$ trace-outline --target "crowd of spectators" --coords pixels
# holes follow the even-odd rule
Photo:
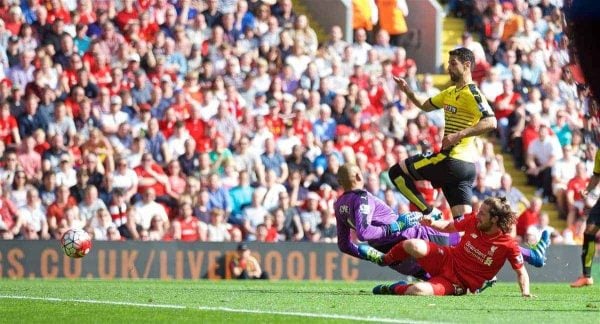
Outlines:
[[[430,74],[418,79],[416,62],[408,57],[404,48],[390,44],[390,34],[383,28],[355,28],[353,43],[345,42],[340,26],[331,27],[327,40],[320,43],[306,16],[295,13],[291,0],[43,0],[15,1],[0,1],[0,157],[0,236],[5,239],[58,239],[67,228],[84,228],[97,240],[265,241],[337,241],[333,203],[341,191],[335,175],[340,164],[354,160],[368,177],[367,189],[400,212],[411,209],[407,200],[394,189],[386,173],[388,167],[411,154],[439,149],[443,132],[443,112],[422,113],[395,86],[393,76],[403,76],[422,97],[438,94]],[[573,187],[586,181],[573,179],[577,162],[584,168],[577,176],[589,176],[595,148],[582,130],[590,121],[583,117],[589,108],[587,89],[581,85],[575,65],[567,50],[568,43],[560,11],[547,1],[489,1],[475,1],[484,18],[474,23],[459,45],[471,48],[477,55],[477,81],[500,120],[500,140],[544,191],[531,202],[512,186],[510,176],[504,173],[502,156],[494,153],[492,142],[483,138],[474,203],[475,208],[486,195],[507,195],[528,222],[520,235],[536,237],[531,229],[549,227],[538,207],[542,199],[555,199],[571,219],[572,241],[578,240],[581,217]],[[449,214],[443,194],[426,183],[417,183],[429,201]]]
[[[476,73],[480,78],[480,86],[488,101],[492,103],[499,122],[498,138],[503,150],[512,154],[516,166],[522,169],[530,184],[538,188],[536,194],[520,217],[517,231],[520,236],[529,241],[548,225],[548,215],[540,211],[542,203],[554,204],[561,218],[566,220],[567,227],[560,231],[552,229],[554,241],[577,245],[582,242],[585,225],[585,213],[594,203],[598,193],[591,193],[587,199],[580,194],[585,188],[593,171],[594,158],[597,148],[598,119],[594,118],[596,106],[584,79],[569,39],[569,27],[566,23],[563,6],[568,2],[561,0],[476,0],[460,2],[450,0],[450,5],[456,15],[465,17],[469,31],[463,35],[462,45],[473,50],[478,61]]]

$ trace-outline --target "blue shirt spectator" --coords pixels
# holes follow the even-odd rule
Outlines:
[[[209,176],[208,187],[209,198],[208,205],[208,210],[213,210],[211,209],[217,208],[221,209],[227,212],[227,214],[231,213],[232,209],[232,205],[230,197],[228,191],[224,189],[221,185],[220,179],[218,174],[214,173]]]
[[[232,188],[229,192],[231,203],[231,210],[230,222],[236,224],[240,224],[242,220],[242,210],[246,205],[250,204],[252,199],[252,195],[255,189],[250,186],[250,179],[247,171],[244,170],[239,173],[239,185]]]
[[[336,130],[336,122],[331,116],[331,109],[328,105],[322,104],[320,112],[320,118],[316,120],[313,124],[313,132],[315,136],[319,141],[323,142],[334,139]]]
[[[265,151],[260,157],[266,171],[267,170],[273,170],[278,178],[287,178],[288,171],[286,163],[284,157],[280,153],[276,151],[275,147],[275,143],[272,138],[268,138],[265,142]]]

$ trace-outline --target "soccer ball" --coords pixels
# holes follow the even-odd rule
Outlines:
[[[92,244],[91,239],[88,233],[81,229],[70,229],[64,233],[61,239],[61,245],[64,252],[67,256],[74,258],[80,258],[85,256],[91,249]]]

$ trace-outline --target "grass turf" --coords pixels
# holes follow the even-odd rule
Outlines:
[[[2,279],[0,283],[0,323],[134,323],[141,322],[246,323],[250,322],[265,323],[295,323],[309,321],[313,323],[361,321],[388,322],[396,321],[413,323],[417,321],[467,323],[511,322],[516,323],[600,323],[600,285],[573,290],[566,284],[532,284],[532,292],[538,297],[531,299],[521,298],[516,283],[501,283],[479,295],[469,295],[458,297],[421,297],[375,296],[370,293],[375,282],[296,282],[282,281],[276,282],[254,281],[165,281],[143,280],[115,281],[93,280],[18,280]],[[19,300],[13,297],[28,297]],[[28,299],[37,296],[41,299]]]

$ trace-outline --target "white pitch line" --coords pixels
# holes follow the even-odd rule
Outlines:
[[[110,301],[79,299],[66,299],[47,297],[16,296],[0,295],[0,299],[10,299],[33,300],[37,300],[55,302],[74,302],[78,303],[99,304],[117,305],[124,306],[132,306],[154,308],[181,309],[185,309],[188,307],[181,305],[159,304],[136,303],[128,302]]]
[[[190,307],[182,305],[166,304],[158,304],[140,303],[113,301],[81,299],[68,299],[48,297],[18,296],[4,295],[0,295],[0,299],[36,300],[54,302],[67,302],[110,305],[129,306],[151,308],[176,309],[194,309],[206,311],[213,311],[237,313],[264,314],[318,318],[369,322],[390,323],[432,323],[430,322],[407,320],[403,320],[387,318],[368,317],[364,317],[349,315],[327,314],[295,312],[255,310],[247,309],[237,309],[225,307],[214,307],[208,306]]]
[[[279,315],[303,317],[317,318],[336,319],[341,319],[355,321],[371,322],[388,323],[426,323],[424,322],[411,321],[405,320],[401,320],[386,318],[364,317],[349,315],[327,314],[310,313],[296,312],[274,311],[255,310],[241,309],[235,309],[224,307],[211,307],[201,306],[197,308],[201,310],[214,311],[220,311],[236,313],[266,314],[275,315]]]

